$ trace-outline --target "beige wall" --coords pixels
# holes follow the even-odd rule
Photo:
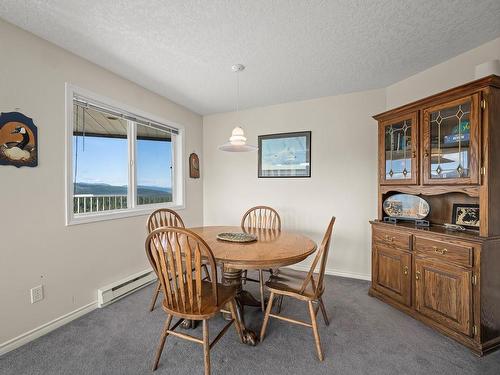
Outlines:
[[[39,166],[35,168],[0,167],[0,344],[10,339],[96,300],[97,288],[147,268],[148,263],[143,250],[145,216],[65,227],[65,82],[70,82],[78,86],[160,117],[186,126],[185,165],[190,152],[202,153],[202,121],[201,117],[118,76],[5,22],[0,20],[0,50],[2,54],[0,65],[0,111],[9,112],[19,107],[23,113],[32,118],[38,127],[39,141]],[[180,212],[188,225],[202,225],[202,180],[186,179],[186,209]],[[29,289],[41,283],[45,287],[45,300],[30,305]]]
[[[218,114],[204,117],[203,132],[204,153],[203,164],[205,173],[204,186],[204,223],[208,225],[239,224],[242,214],[249,208],[260,203],[275,207],[282,217],[284,229],[303,232],[317,241],[321,240],[331,215],[337,215],[332,253],[328,264],[329,270],[351,276],[368,278],[370,274],[370,231],[368,220],[376,216],[377,125],[371,116],[386,109],[384,89],[258,108],[235,113]],[[312,178],[261,179],[257,178],[257,153],[230,153],[219,151],[216,146],[227,141],[231,131],[237,124],[243,126],[250,143],[256,144],[258,135],[274,133],[308,130],[312,130]]]
[[[491,60],[500,59],[500,37],[476,48],[466,52],[444,62],[396,83],[386,88],[387,102],[387,109],[394,108],[419,99],[454,87],[466,83],[475,79],[475,66]]]
[[[476,65],[500,58],[500,38],[499,38],[383,89],[246,110],[239,114],[227,113],[205,116],[203,121],[204,165],[205,172],[204,189],[204,224],[238,224],[242,213],[248,208],[257,204],[267,204],[277,208],[283,217],[285,229],[301,231],[319,241],[327,223],[328,215],[337,215],[333,252],[328,265],[331,272],[343,275],[366,278],[370,276],[370,236],[368,220],[376,216],[376,194],[377,182],[376,169],[377,147],[376,124],[371,117],[375,114],[473,80]],[[257,143],[257,135],[302,130],[312,130],[312,179],[257,179],[257,153],[232,154],[218,151],[216,146],[226,141],[235,125],[243,126],[251,143]]]

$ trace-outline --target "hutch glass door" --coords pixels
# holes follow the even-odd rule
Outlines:
[[[429,108],[424,110],[424,183],[430,184],[435,183],[442,183],[473,184],[478,183],[478,109],[479,103],[478,94],[472,96],[453,101],[445,104]]]
[[[381,143],[379,159],[380,165],[380,180],[381,184],[417,184],[417,146],[418,142],[417,119],[416,112],[408,115],[389,120],[382,123],[379,130],[380,143]]]

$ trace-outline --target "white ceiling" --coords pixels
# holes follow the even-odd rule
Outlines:
[[[241,76],[241,94],[240,107],[245,108],[383,87],[500,36],[500,0],[410,0],[355,0],[307,1],[263,0],[243,1],[215,0],[211,1],[177,0],[85,0],[0,0],[0,17],[201,114],[234,110],[235,90],[235,77],[230,68],[233,63],[243,63],[248,67]]]

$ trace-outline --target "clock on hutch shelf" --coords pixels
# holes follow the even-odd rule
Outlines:
[[[379,173],[378,196],[378,219],[371,221],[372,231],[372,282],[369,294],[386,302],[470,348],[474,353],[481,355],[500,347],[500,77],[492,75],[374,116],[378,123]],[[384,223],[383,201],[399,193],[418,195],[430,205],[429,227],[421,228],[410,222]],[[479,206],[479,230],[453,231],[443,225],[451,222],[454,204]]]

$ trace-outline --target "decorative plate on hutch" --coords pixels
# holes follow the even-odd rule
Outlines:
[[[415,195],[407,194],[395,194],[386,199],[383,203],[383,209],[386,214],[391,217],[406,220],[421,220],[428,216],[430,209],[428,202],[422,198]]]

